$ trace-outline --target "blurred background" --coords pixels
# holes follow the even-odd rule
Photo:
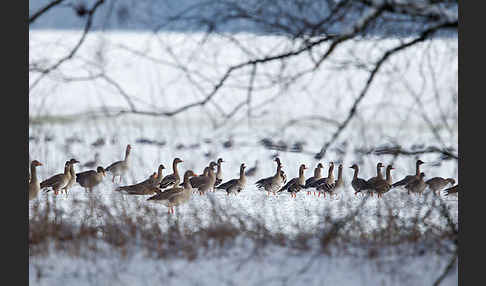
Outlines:
[[[325,165],[325,174],[330,161],[344,165],[344,178],[348,185],[343,198],[352,193],[350,183],[353,172],[348,167],[355,163],[360,166],[360,177],[374,177],[377,161],[394,165],[394,180],[413,173],[418,157],[426,163],[421,167],[427,179],[437,176],[457,178],[458,158],[458,1],[446,0],[248,0],[183,0],[179,1],[153,0],[29,0],[29,158],[45,164],[37,170],[41,179],[62,171],[66,159],[75,158],[81,162],[76,168],[78,172],[92,168],[83,165],[91,160],[104,167],[123,158],[126,145],[132,144],[132,168],[122,184],[131,184],[146,179],[162,162],[169,170],[174,157],[183,158],[181,170],[192,169],[200,174],[209,161],[224,158],[224,180],[238,177],[240,163],[245,162],[248,168],[258,166],[255,176],[250,178],[241,207],[258,214],[251,206],[260,199],[253,182],[274,173],[273,157],[280,156],[289,179],[296,177],[301,162],[310,167],[305,176],[311,176],[318,161]],[[281,220],[272,217],[264,223],[271,229],[295,234],[297,229],[313,230],[321,221],[316,213],[306,214],[303,221],[285,211],[296,207],[287,203],[277,211],[302,228],[280,226]],[[354,201],[335,212],[343,215],[359,202]],[[114,187],[111,182],[104,182],[101,193],[109,194]],[[82,187],[74,186],[72,197],[82,199]],[[323,210],[322,206],[306,204],[306,208],[318,212]],[[263,208],[267,214],[274,212],[275,204]],[[412,285],[422,285],[423,281],[417,276]],[[389,195],[400,196],[403,191],[395,191]],[[452,215],[457,219],[457,201]],[[47,195],[41,193],[42,200],[48,201]]]

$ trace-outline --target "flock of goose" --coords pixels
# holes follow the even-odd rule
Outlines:
[[[241,163],[239,177],[223,183],[222,168],[223,159],[219,158],[217,162],[211,161],[202,174],[198,176],[191,170],[186,170],[181,183],[177,165],[184,161],[179,158],[174,158],[172,166],[172,173],[163,177],[164,164],[159,165],[157,173],[155,172],[145,180],[137,184],[117,187],[114,191],[129,195],[152,195],[147,201],[160,203],[168,207],[168,213],[174,213],[174,207],[184,203],[190,199],[194,191],[202,195],[209,191],[221,190],[226,191],[227,195],[239,193],[245,188],[248,176],[257,170],[249,170],[245,172],[246,165]],[[41,189],[53,190],[55,195],[63,191],[67,194],[68,189],[76,182],[90,192],[102,181],[108,171],[112,176],[112,182],[115,182],[116,177],[120,177],[120,183],[130,167],[130,159],[131,145],[127,145],[124,160],[118,161],[105,168],[100,166],[93,170],[78,173],[74,172],[74,164],[79,163],[75,158],[65,162],[63,173],[57,174],[41,182],[37,179],[36,168],[43,164],[36,160],[31,161],[31,170],[29,180],[29,200],[35,199]],[[424,161],[416,160],[416,174],[409,175],[399,181],[392,183],[391,170],[395,169],[390,164],[386,168],[386,177],[384,178],[381,169],[385,166],[380,162],[376,165],[377,175],[367,180],[358,177],[359,168],[355,163],[350,168],[354,170],[354,175],[351,183],[356,195],[359,193],[372,195],[376,193],[379,199],[394,187],[404,187],[410,195],[412,193],[420,195],[428,188],[436,194],[444,189],[447,195],[458,192],[458,186],[453,178],[434,177],[424,182],[425,174],[419,170]],[[261,179],[255,183],[258,189],[266,191],[268,195],[285,193],[289,194],[294,198],[303,189],[307,189],[307,195],[311,194],[311,189],[318,193],[318,197],[328,194],[332,197],[336,191],[344,186],[343,175],[343,164],[338,165],[338,176],[336,181],[334,177],[334,163],[330,162],[327,178],[322,176],[323,165],[318,162],[312,177],[305,179],[304,171],[309,168],[304,164],[299,165],[299,176],[288,180],[285,173],[282,169],[283,165],[278,157],[273,160],[277,163],[275,175]],[[452,187],[445,189],[450,183]]]

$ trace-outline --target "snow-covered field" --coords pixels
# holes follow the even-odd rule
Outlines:
[[[103,80],[64,82],[63,77],[86,77],[103,63],[103,70],[123,88],[140,110],[172,110],[182,105],[202,99],[228,65],[244,60],[244,55],[232,45],[220,49],[223,39],[211,38],[197,54],[195,40],[203,36],[172,33],[155,35],[142,33],[115,32],[111,33],[91,33],[79,53],[81,58],[67,63],[57,72],[34,87],[30,95],[29,157],[44,163],[37,171],[41,179],[62,171],[65,160],[76,158],[83,163],[93,160],[95,152],[99,153],[101,167],[123,158],[126,144],[132,144],[132,168],[124,183],[130,184],[146,179],[162,162],[169,170],[174,156],[184,159],[179,170],[193,169],[200,174],[209,161],[222,157],[224,180],[236,178],[242,161],[251,168],[258,159],[259,169],[255,177],[249,178],[247,189],[237,196],[226,196],[222,191],[204,196],[194,195],[188,204],[177,207],[175,217],[166,220],[166,207],[145,202],[146,197],[129,197],[112,192],[115,186],[108,177],[90,196],[76,183],[68,196],[53,197],[52,193],[40,194],[37,200],[29,202],[31,208],[36,204],[43,205],[48,200],[57,200],[57,207],[66,211],[63,220],[77,224],[82,217],[71,215],[77,206],[73,202],[94,198],[109,206],[116,204],[133,213],[146,205],[165,218],[157,222],[165,230],[175,221],[194,230],[210,224],[212,200],[228,214],[228,218],[246,216],[260,220],[269,230],[295,236],[300,231],[310,232],[321,224],[324,216],[344,217],[358,207],[363,198],[354,196],[350,183],[353,172],[348,167],[355,163],[360,164],[360,177],[368,178],[375,175],[376,162],[393,163],[395,169],[392,175],[395,180],[414,172],[415,156],[362,155],[354,150],[398,143],[408,149],[417,144],[452,147],[457,151],[457,103],[453,100],[457,90],[457,39],[437,39],[402,53],[388,64],[360,106],[359,113],[322,160],[312,158],[337,128],[331,123],[307,121],[284,128],[286,122],[299,117],[316,115],[342,121],[364,83],[367,73],[357,68],[338,69],[356,49],[365,52],[352,56],[365,63],[375,56],[372,47],[382,48],[397,44],[398,40],[348,42],[329,63],[312,75],[305,76],[290,87],[263,88],[267,82],[263,73],[258,77],[252,103],[254,116],[248,121],[246,109],[226,121],[218,109],[228,112],[246,98],[246,90],[238,87],[249,78],[239,75],[213,99],[218,103],[195,108],[171,118],[130,115],[113,118],[101,118],[59,122],[52,119],[35,124],[41,116],[74,115],[91,111],[127,109],[127,102],[117,89]],[[283,247],[269,245],[261,255],[239,266],[239,260],[244,259],[248,243],[243,242],[227,249],[224,256],[203,255],[192,261],[181,259],[157,260],[138,254],[122,258],[115,254],[89,254],[83,258],[52,252],[47,256],[30,256],[29,281],[37,285],[105,285],[110,284],[145,285],[155,281],[171,285],[235,284],[240,285],[283,284],[342,285],[431,285],[450,260],[448,256],[426,253],[423,257],[391,254],[384,251],[372,262],[366,257],[358,258],[346,255],[318,256],[305,273],[297,274],[307,262],[312,251],[295,253]],[[286,195],[268,197],[254,187],[254,181],[275,173],[275,164],[271,159],[277,152],[263,147],[259,142],[263,137],[293,143],[304,140],[304,153],[278,152],[289,179],[297,176],[299,163],[310,167],[305,176],[311,176],[315,165],[320,161],[327,167],[330,161],[343,163],[346,185],[335,200],[312,197],[300,192],[295,200]],[[370,198],[359,215],[367,232],[380,227],[377,217],[386,205],[394,210],[397,217],[406,220],[437,205],[437,198],[430,195],[419,197],[406,195],[402,189],[392,191],[381,200]],[[48,54],[59,56],[66,47],[55,43],[57,39],[76,40],[77,32],[30,31],[30,60],[43,59]],[[427,163],[421,167],[427,178],[438,176],[457,178],[457,160],[441,161],[439,154],[424,154],[419,158]],[[279,37],[237,35],[240,41],[254,41],[259,50],[279,50],[286,42]],[[191,79],[173,63],[176,58],[199,72],[195,79]],[[446,222],[438,210],[428,218],[433,225],[445,226]],[[162,64],[135,56],[132,50],[143,51],[151,57],[166,61]],[[457,222],[457,197],[445,200]],[[303,68],[308,59],[301,57],[288,64],[295,70]],[[175,58],[165,49],[167,43],[180,45]],[[444,285],[457,285],[457,269],[446,279]],[[136,142],[142,138],[166,142],[163,146]],[[222,143],[230,138],[234,141],[232,149],[224,148]],[[101,138],[107,143],[94,148],[91,143]],[[265,72],[272,73],[278,66],[268,66]],[[190,80],[199,81],[201,89],[195,87]],[[428,124],[440,122],[433,131]],[[266,103],[277,95],[279,101]]]

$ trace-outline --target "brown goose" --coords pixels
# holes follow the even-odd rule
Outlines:
[[[190,180],[191,185],[193,188],[193,189],[198,187],[205,182],[207,176],[208,178],[209,174],[209,171],[210,167],[208,166],[207,165],[204,169],[203,174],[195,177],[191,177]],[[183,182],[179,184],[179,186],[183,186],[184,183]]]
[[[366,180],[363,179],[358,177],[359,169],[358,165],[357,164],[353,164],[350,168],[354,169],[354,173],[352,182],[351,184],[353,188],[355,191],[355,195],[356,195],[362,191],[365,190],[369,189],[369,186]]]
[[[406,188],[407,185],[412,182],[419,179],[420,177],[420,165],[424,164],[424,162],[420,160],[417,160],[416,163],[416,171],[415,175],[408,175],[404,178],[401,180],[393,184],[392,187],[404,186]]]
[[[216,176],[214,172],[214,167],[218,164],[213,161],[209,164],[208,175],[202,178],[200,181],[198,180],[196,188],[200,195],[204,194],[208,191],[214,188],[214,184],[216,180]]]
[[[168,207],[168,213],[174,213],[173,207],[180,205],[186,202],[190,199],[192,193],[192,189],[191,185],[189,181],[190,177],[197,176],[192,170],[185,171],[183,183],[184,183],[183,188],[175,187],[165,191],[157,194],[147,199],[149,201],[162,204]]]
[[[326,190],[330,195],[331,197],[335,194],[336,190],[337,190],[344,187],[344,181],[342,176],[343,170],[343,166],[341,163],[338,167],[338,177],[336,181],[334,183],[332,188]]]
[[[278,192],[278,193],[282,192],[286,190],[290,193],[292,197],[296,197],[296,193],[300,191],[301,189],[305,187],[305,180],[304,171],[308,168],[304,165],[306,164],[301,164],[299,168],[299,176],[288,181]]]
[[[86,192],[90,191],[91,192],[95,186],[96,186],[101,183],[103,178],[106,174],[104,168],[100,166],[98,166],[96,170],[97,171],[92,170],[86,171],[76,174],[76,182],[77,182],[83,187],[84,187]]]
[[[273,160],[278,163],[277,164],[277,169],[275,175],[273,176],[261,179],[255,183],[258,189],[263,189],[267,192],[268,196],[271,192],[275,195],[277,191],[281,188],[285,179],[282,175],[282,165],[279,158],[277,157]]]
[[[246,177],[245,170],[246,166],[243,162],[240,166],[240,175],[238,179],[233,179],[226,182],[216,187],[216,189],[222,189],[226,191],[228,196],[229,195],[233,193],[235,195],[240,192],[245,188],[246,182]]]
[[[435,177],[430,179],[425,182],[432,191],[433,191],[434,195],[438,194],[435,192],[439,191],[439,192],[450,184],[453,186],[455,184],[455,180],[453,178],[449,178],[445,179],[441,177]]]
[[[126,148],[125,156],[125,160],[119,161],[113,163],[105,169],[105,171],[110,172],[113,176],[112,180],[113,184],[115,181],[115,177],[118,176],[120,177],[120,182],[122,181],[122,177],[126,174],[130,166],[130,162],[129,158],[130,158],[131,145],[129,143]]]
[[[55,175],[47,179],[40,183],[40,187],[41,189],[52,188],[54,191],[54,195],[58,195],[59,190],[63,188],[68,184],[70,177],[70,165],[71,165],[70,161],[66,161],[64,168],[64,173],[58,174]],[[50,191],[51,190],[47,190],[46,193]]]
[[[160,192],[158,186],[163,178],[162,172],[165,167],[162,163],[158,168],[158,172],[156,174],[155,172],[145,180],[139,183],[131,185],[119,187],[114,190],[129,195],[152,195]]]
[[[74,169],[74,164],[78,163],[80,162],[73,158],[69,160],[71,164],[70,167],[70,178],[68,184],[61,190],[61,194],[63,189],[66,194],[67,194],[67,190],[71,188],[72,186],[76,181],[76,173]]]
[[[326,178],[322,178],[317,180],[309,185],[310,188],[314,188],[317,190],[318,187],[320,187],[320,190],[323,191],[324,197],[325,195],[326,190],[330,190],[333,186],[335,180],[334,179],[333,171],[334,169],[334,162],[330,162],[330,166],[328,170],[328,175]],[[318,189],[319,196],[317,197],[320,197],[321,193]]]
[[[36,160],[33,160],[30,165],[31,173],[30,171],[29,189],[28,187],[29,193],[29,200],[35,199],[37,197],[38,193],[40,190],[40,183],[37,177],[36,167],[41,166],[43,164]]]
[[[223,178],[222,174],[222,170],[221,166],[222,162],[224,162],[222,158],[219,158],[217,161],[217,167],[216,178],[214,186],[215,187],[222,183]]]
[[[376,184],[384,180],[383,177],[381,170],[384,166],[383,165],[380,161],[378,164],[377,162],[377,176],[371,178],[367,180],[367,184],[369,185],[368,193],[372,196],[376,189]]]
[[[306,189],[310,188],[310,185],[316,181],[322,178],[322,169],[324,168],[322,164],[320,163],[319,162],[314,171],[314,176],[311,177],[306,180],[304,189],[305,188]],[[307,191],[307,195],[310,195],[311,191]]]
[[[453,194],[457,194],[458,192],[458,185],[455,185],[455,186],[445,189],[446,194],[444,195],[447,196]]]
[[[251,168],[246,171],[245,176],[250,177],[254,176],[257,173],[259,161],[257,159],[255,162],[255,166]]]
[[[179,158],[175,158],[172,165],[173,169],[173,173],[163,178],[159,186],[160,189],[164,189],[169,187],[171,186],[175,187],[179,185],[180,181],[180,177],[178,171],[177,164],[184,162]]]
[[[378,198],[380,198],[382,197],[384,193],[388,192],[391,188],[392,183],[391,170],[393,170],[394,169],[392,165],[388,165],[386,169],[386,176],[385,180],[379,180],[375,181],[374,186],[375,187],[373,187],[377,194]]]
[[[422,171],[419,176],[419,179],[415,180],[412,181],[405,186],[408,192],[409,195],[411,193],[409,192],[416,193],[417,195],[421,195],[425,189],[426,189],[427,185],[424,180],[425,175]]]

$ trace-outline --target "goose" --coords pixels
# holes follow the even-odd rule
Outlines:
[[[90,191],[91,192],[95,186],[96,186],[101,183],[104,176],[106,176],[106,173],[103,167],[99,166],[98,166],[96,170],[91,170],[82,172],[77,174],[75,180],[83,187],[84,187],[86,192]]]
[[[163,178],[159,186],[160,189],[164,189],[173,186],[174,188],[179,185],[180,181],[180,177],[178,171],[177,165],[182,162],[184,161],[179,158],[175,158],[172,165],[173,169],[173,173]]]
[[[278,156],[274,160],[277,164],[277,169],[275,175],[270,177],[264,178],[259,180],[255,183],[258,189],[263,189],[268,192],[266,193],[269,195],[271,191],[274,195],[279,190],[284,183],[283,183],[286,178],[282,174],[282,165],[280,160]]]
[[[336,190],[337,190],[344,187],[344,182],[342,176],[343,169],[343,165],[341,163],[338,167],[338,177],[336,181],[332,184],[329,186],[333,186],[331,188],[325,187],[323,185],[324,191],[327,191],[330,195],[331,197],[335,194]],[[319,187],[318,190],[320,189]]]
[[[455,180],[452,178],[447,178],[447,179],[440,177],[435,177],[430,179],[425,182],[432,191],[433,191],[434,195],[438,194],[435,192],[439,191],[439,192],[443,189],[449,184],[452,186],[455,184]]]
[[[125,156],[125,160],[119,161],[113,163],[109,166],[105,168],[105,171],[110,172],[112,175],[112,181],[114,184],[115,180],[115,177],[118,176],[120,177],[120,184],[122,180],[122,178],[127,172],[130,166],[130,162],[129,158],[130,158],[131,145],[129,143],[126,148]]]
[[[257,173],[258,169],[259,160],[256,160],[255,163],[255,165],[246,171],[245,176],[250,177],[254,176]]]
[[[36,167],[41,166],[43,164],[36,160],[33,160],[30,165],[31,173],[30,171],[29,189],[28,187],[29,193],[29,200],[32,200],[36,198],[40,189],[40,183],[37,177],[37,174]]]
[[[218,186],[222,181],[223,180],[221,164],[224,162],[226,162],[221,158],[220,157],[217,161],[217,169],[216,178],[215,182],[214,187]]]
[[[52,188],[54,191],[54,195],[58,195],[59,190],[63,188],[68,184],[70,177],[70,168],[71,162],[66,160],[64,168],[64,172],[60,174],[57,174],[47,179],[40,183],[40,188],[43,189]],[[46,193],[50,191],[51,190],[47,190]]]
[[[330,162],[330,165],[328,171],[328,175],[326,178],[322,178],[317,180],[312,183],[308,184],[310,188],[316,188],[321,187],[320,190],[324,191],[324,197],[325,195],[326,190],[331,190],[329,189],[333,188],[334,180],[333,169],[334,171],[334,162]],[[321,193],[320,191],[318,197],[320,197]]]
[[[395,182],[392,186],[392,188],[400,186],[404,186],[406,188],[407,185],[412,182],[420,178],[420,165],[424,164],[424,162],[420,160],[417,160],[416,163],[416,171],[415,175],[407,175],[406,177],[399,181]]]
[[[322,164],[320,163],[318,163],[318,164],[314,170],[314,176],[311,177],[306,180],[304,188],[306,189],[310,188],[310,185],[316,181],[322,178],[322,169],[324,168]],[[311,191],[307,191],[307,195],[310,195]]]
[[[214,172],[214,167],[218,165],[213,160],[209,165],[208,175],[204,177],[199,181],[197,183],[197,187],[195,187],[199,193],[201,195],[205,194],[208,191],[214,188],[214,185],[216,180],[216,176]]]
[[[308,168],[304,165],[306,164],[301,164],[299,168],[299,176],[288,181],[277,193],[278,193],[282,192],[286,190],[290,193],[292,197],[296,198],[296,193],[300,191],[301,189],[305,187],[305,182],[304,171]]]
[[[163,174],[162,173],[165,168],[164,164],[160,164],[157,173],[155,172],[151,175],[145,180],[139,183],[131,185],[119,187],[114,190],[120,192],[129,195],[150,195],[161,192],[158,187],[163,178]]]
[[[71,188],[72,186],[76,181],[76,173],[74,169],[74,164],[78,163],[80,162],[75,159],[70,159],[70,164],[71,162],[70,169],[70,176],[68,184],[61,190],[61,194],[63,189],[66,194],[67,194],[67,190]]]
[[[358,177],[359,169],[358,165],[356,164],[354,164],[349,168],[354,169],[354,173],[352,182],[351,183],[352,186],[355,191],[355,196],[362,191],[365,190],[369,189],[369,186],[366,180],[363,179]]]
[[[246,177],[245,170],[246,166],[243,162],[240,166],[240,175],[238,179],[233,179],[226,182],[217,186],[216,189],[221,189],[226,191],[228,196],[232,193],[236,195],[244,189],[246,185]]]
[[[388,165],[386,169],[386,176],[385,180],[381,179],[382,180],[377,180],[374,182],[374,186],[371,187],[376,191],[378,198],[382,197],[384,193],[388,192],[391,188],[392,183],[391,170],[393,170],[394,169],[392,165]]]
[[[184,175],[184,179],[183,180],[184,184],[182,188],[180,187],[175,187],[165,191],[157,194],[147,199],[149,201],[162,204],[168,207],[168,213],[174,213],[174,206],[177,206],[187,202],[191,197],[192,191],[192,187],[189,181],[190,177],[197,176],[192,170],[187,170]]]
[[[371,178],[367,180],[367,184],[371,187],[368,189],[368,193],[372,196],[375,191],[375,185],[379,182],[380,182],[384,180],[383,177],[381,170],[384,166],[380,161],[378,164],[377,162],[377,176]]]
[[[427,185],[424,180],[425,174],[426,173],[421,172],[419,176],[419,179],[415,180],[412,181],[405,186],[405,187],[410,195],[410,192],[415,193],[420,196],[425,189],[426,189]]]
[[[209,176],[209,171],[210,167],[208,166],[206,166],[203,171],[202,175],[195,177],[191,177],[190,180],[191,185],[193,189],[198,187],[207,179],[205,178]],[[179,184],[179,186],[183,186],[184,183],[183,182]]]
[[[447,196],[453,194],[458,194],[458,185],[455,185],[455,186],[445,189],[446,194],[444,195]]]

